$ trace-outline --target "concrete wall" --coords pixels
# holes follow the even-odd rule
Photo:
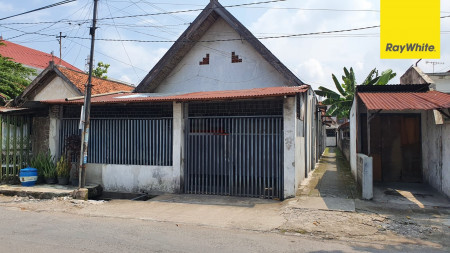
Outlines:
[[[350,149],[349,160],[351,168],[352,173],[355,179],[356,179],[357,164],[357,138],[358,134],[357,129],[357,107],[358,107],[357,103],[357,99],[355,97],[350,113]]]
[[[306,177],[305,141],[305,109],[306,109],[305,105],[305,101],[307,101],[307,94],[301,94],[297,96],[298,102],[296,105],[301,107],[297,109],[299,109],[300,115],[297,116],[296,121],[295,147],[296,148],[295,155],[295,184],[297,188]]]
[[[86,169],[86,182],[101,184],[105,191],[120,192],[129,192],[133,193],[146,192],[157,194],[162,193],[172,193],[179,192],[179,171],[174,170],[173,166],[153,166],[131,165],[98,164],[97,164],[87,164]]]
[[[429,76],[433,81],[435,85],[435,90],[446,93],[450,93],[450,73],[446,73],[444,74],[440,74],[432,75],[434,74],[429,74]]]
[[[422,84],[433,83],[433,81],[424,73],[420,70],[420,68],[412,66],[400,77],[400,84]]]
[[[184,147],[185,125],[184,110],[186,105],[181,103],[173,102],[173,178],[174,182],[173,183],[178,192],[183,188],[184,176]]]
[[[179,63],[178,65],[160,85],[155,91],[162,93],[185,92],[208,91],[222,90],[245,89],[263,87],[285,86],[289,83],[245,40],[239,40],[235,41],[221,41],[197,43]],[[200,40],[206,41],[211,40],[239,39],[240,37],[223,19],[219,18]],[[233,51],[243,62],[233,63],[231,61]],[[209,64],[202,65],[198,64],[209,54]]]
[[[295,164],[296,149],[296,97],[288,97],[284,99],[283,112],[283,117],[284,157],[284,198],[294,197],[298,186],[296,183],[296,162]]]
[[[30,100],[37,101],[47,100],[54,99],[63,99],[68,97],[72,97],[79,96],[79,93],[70,85],[65,82],[61,77],[57,76],[45,86],[45,87],[38,91],[39,92],[32,97],[30,97]]]
[[[423,177],[424,181],[440,192],[450,197],[450,124],[448,123],[436,125],[433,111],[422,112],[422,143]]]
[[[356,180],[357,184],[360,189],[362,195],[362,199],[371,200],[373,197],[373,161],[372,157],[369,157],[363,154],[357,154],[357,175]]]
[[[348,161],[350,161],[350,144],[351,140],[347,137],[345,137],[343,136],[344,132],[344,130],[347,130],[349,128],[346,127],[338,129],[337,136],[337,145],[338,147],[342,152],[347,160]]]

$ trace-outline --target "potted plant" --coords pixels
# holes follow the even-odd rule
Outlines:
[[[34,155],[33,155],[29,163],[29,167],[37,169],[38,174],[38,178],[36,183],[39,184],[45,183],[45,181],[43,173],[43,169],[45,162],[45,157],[46,157],[45,153],[39,153]]]
[[[60,159],[57,163],[56,168],[58,180],[58,184],[63,185],[67,185],[69,181],[70,171],[70,166],[68,161],[65,156],[66,155],[62,155]]]
[[[45,180],[47,184],[55,184],[56,182],[57,171],[56,170],[56,165],[55,165],[53,156],[50,154],[46,154],[42,162],[42,172],[44,176]]]

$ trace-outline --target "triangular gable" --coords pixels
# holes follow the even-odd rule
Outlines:
[[[37,95],[41,89],[42,89],[48,84],[58,77],[62,79],[70,88],[75,94],[79,96],[83,95],[82,91],[75,85],[51,62],[48,67],[41,72],[22,93],[14,100],[14,104],[17,105],[21,104],[25,101],[29,100],[29,98]],[[58,92],[57,90],[53,92]]]
[[[249,43],[262,57],[268,63],[286,80],[285,84],[292,87],[305,84],[298,78],[283,64],[243,25],[216,0],[211,1],[187,29],[177,40],[160,60],[146,76],[136,88],[134,92],[152,92],[165,80],[178,64],[189,52],[200,39],[211,27],[218,19],[222,19],[238,33],[241,38]]]
[[[70,69],[61,66],[57,66],[52,63],[42,73],[37,76],[15,101],[16,105],[21,104],[24,102],[37,97],[42,91],[47,94],[51,93],[53,97],[58,96],[63,97],[84,96],[84,87],[88,79],[88,74]],[[121,91],[132,91],[135,87],[119,82],[100,78],[92,77],[92,95]],[[53,82],[60,77],[60,81]],[[53,87],[46,87],[49,85],[56,85]]]

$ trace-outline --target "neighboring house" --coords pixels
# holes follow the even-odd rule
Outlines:
[[[41,101],[51,99],[61,99],[69,97],[79,97],[84,95],[84,87],[87,82],[88,74],[56,65],[50,62],[50,65],[41,72],[24,91],[24,92],[13,101],[9,107],[0,107],[0,120],[2,123],[0,127],[0,145],[1,149],[0,156],[0,161],[3,169],[0,172],[0,182],[7,180],[17,174],[17,171],[25,166],[30,157],[30,153],[36,154],[40,152],[47,152],[49,149],[53,155],[59,156],[61,150],[59,140],[60,133],[53,130],[59,128],[60,121],[54,120],[53,116],[59,117],[60,113],[58,108],[50,108],[46,105],[41,103]],[[92,93],[95,96],[101,93],[122,92],[126,91],[131,92],[134,88],[133,86],[109,80],[93,77],[92,82],[93,86]]]
[[[450,93],[450,71],[446,72],[434,73],[425,73],[418,67],[412,66],[401,76],[400,80],[400,84],[431,84],[430,88],[441,92]]]
[[[372,158],[368,160],[373,169],[373,180],[369,180],[367,184],[374,182],[424,182],[441,192],[450,197],[450,135],[450,94],[430,90],[428,84],[413,84],[409,85],[357,86],[355,98],[351,112],[350,127],[350,162],[354,176],[360,180],[362,166],[361,162],[365,155]]]
[[[300,183],[310,174],[324,148],[324,129],[317,99],[311,87],[306,85],[289,70],[260,42],[216,0],[212,0],[136,88],[134,93],[100,94],[92,98],[90,137],[87,170],[87,182],[101,184],[106,191],[127,192],[169,192],[241,196],[280,199],[294,197]],[[58,98],[50,97],[44,88],[38,88],[40,83],[47,83],[47,88],[53,85],[45,76],[58,76],[62,69],[58,68],[52,71],[57,74],[44,74],[18,99],[18,103],[33,104],[28,99],[39,98],[39,105],[49,108],[49,125],[42,127],[48,129],[49,145],[52,154],[58,157],[63,149],[65,139],[69,136],[81,133],[78,129],[82,98],[69,98],[65,95],[78,96],[72,93],[60,94]],[[76,90],[71,84],[64,89]]]
[[[53,61],[57,64],[73,70],[80,71],[81,70],[63,60],[56,57],[51,54],[46,53],[27,47],[8,41],[0,39],[0,43],[6,44],[0,47],[0,55],[11,58],[12,61],[19,63],[27,67],[32,68],[36,70],[38,74],[49,66],[49,62]]]
[[[338,125],[336,121],[336,117],[323,117],[324,122],[325,124],[326,138],[325,145],[328,147],[335,147],[337,144],[337,131]]]

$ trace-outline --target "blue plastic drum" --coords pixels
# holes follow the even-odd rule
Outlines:
[[[34,186],[38,178],[38,173],[36,168],[23,168],[25,169],[21,169],[19,175],[20,181],[22,185],[27,187]]]

